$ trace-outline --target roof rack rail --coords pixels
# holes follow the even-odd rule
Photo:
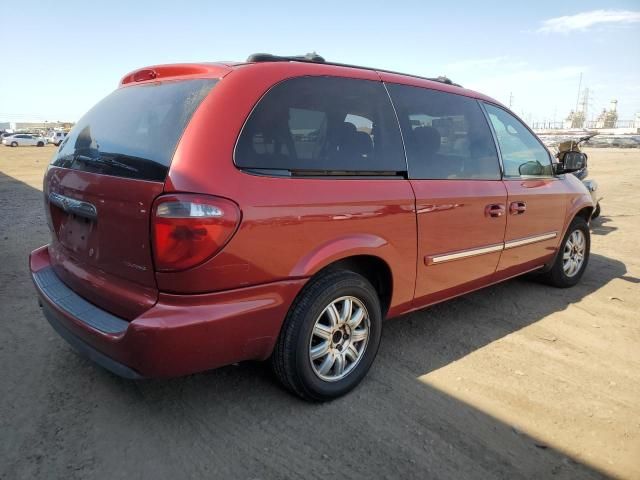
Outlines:
[[[312,52],[305,55],[291,56],[279,56],[267,53],[257,53],[250,55],[247,59],[247,63],[262,62],[294,61],[318,63],[325,63],[325,59],[319,55],[315,52]]]
[[[328,62],[321,56],[314,51],[305,55],[291,56],[280,56],[267,53],[256,53],[251,55],[246,59],[247,63],[274,62],[287,62],[292,61],[310,63],[319,63],[336,66],[355,68],[376,71],[413,77],[446,84],[462,88],[462,85],[452,82],[447,76],[439,76],[434,78],[426,77],[389,70],[372,67],[334,62]]]

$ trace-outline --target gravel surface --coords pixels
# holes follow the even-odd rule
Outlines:
[[[174,380],[133,382],[120,379],[80,357],[53,331],[40,314],[27,268],[27,253],[48,241],[41,190],[42,176],[54,147],[0,149],[0,365],[0,479],[147,478],[324,478],[335,475],[345,478],[479,478],[640,478],[640,261],[638,255],[640,196],[640,151],[610,149],[589,151],[591,177],[597,179],[605,196],[602,218],[593,223],[592,260],[580,286],[558,291],[527,279],[516,279],[386,323],[379,355],[367,379],[352,394],[327,404],[306,404],[279,388],[265,363],[247,363]]]

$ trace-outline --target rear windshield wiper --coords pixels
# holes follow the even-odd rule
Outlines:
[[[96,163],[109,166],[123,169],[134,172],[138,172],[138,169],[109,157],[105,156],[93,157],[86,156],[84,155],[76,154],[73,156],[74,160],[78,160],[87,163]]]

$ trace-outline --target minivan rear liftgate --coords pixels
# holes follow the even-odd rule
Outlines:
[[[213,78],[140,84],[123,87],[110,94],[83,117],[65,139],[47,171],[44,184],[46,208],[52,239],[49,249],[52,267],[62,282],[88,301],[117,316],[131,320],[154,305],[158,296],[151,248],[150,217],[154,200],[162,194],[165,180],[175,148],[192,114],[217,81]]]

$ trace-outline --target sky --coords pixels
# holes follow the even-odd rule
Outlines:
[[[590,88],[589,119],[616,97],[620,119],[633,119],[640,106],[640,0],[608,2],[585,0],[519,2],[467,1],[437,2],[425,1],[279,1],[145,1],[31,1],[13,5],[10,20],[3,13],[0,30],[3,60],[0,64],[0,121],[77,121],[88,109],[117,87],[120,78],[127,72],[148,65],[192,61],[241,60],[258,51],[290,56],[315,51],[331,61],[358,64],[427,76],[446,75],[458,83],[498,99],[528,121],[561,121],[576,104],[581,72],[582,86]]]

